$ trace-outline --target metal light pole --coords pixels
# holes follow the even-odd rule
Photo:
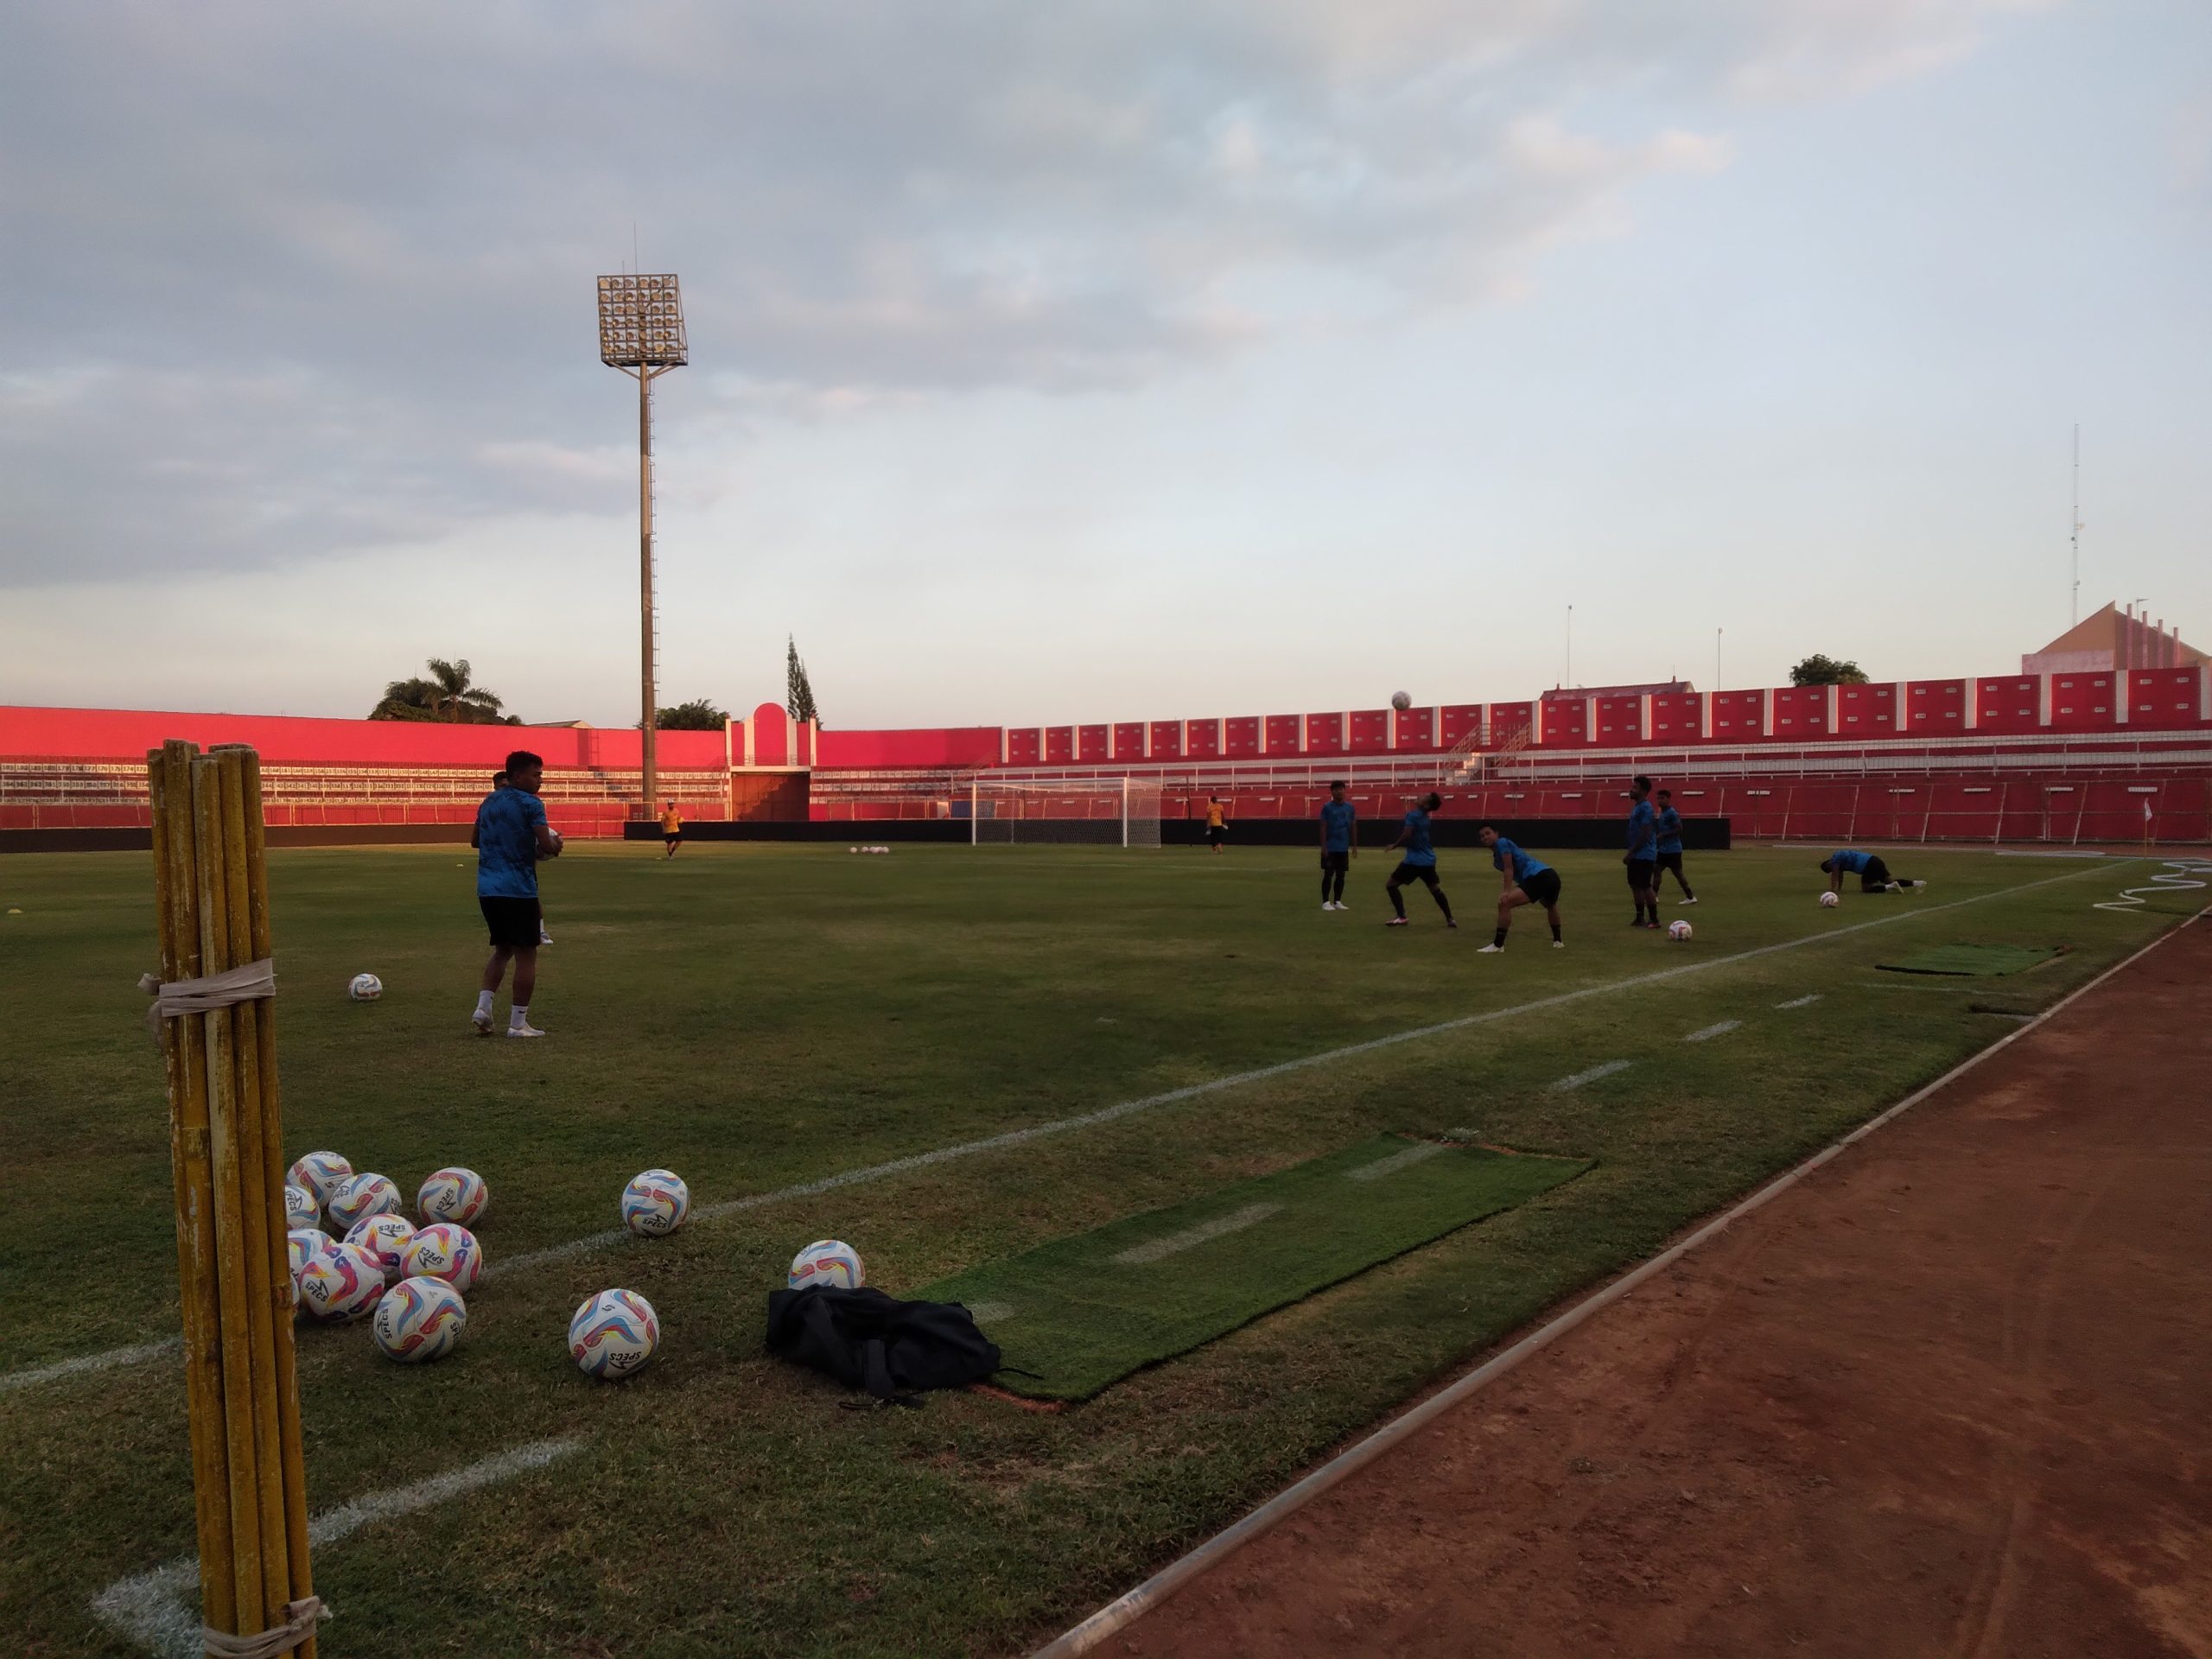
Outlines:
[[[601,276],[597,279],[599,325],[602,362],[636,378],[639,390],[641,659],[641,790],[649,817],[657,804],[656,724],[657,699],[652,449],[651,384],[658,376],[688,363],[688,346],[677,279],[674,274]]]

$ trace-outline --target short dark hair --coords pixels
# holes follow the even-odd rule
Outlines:
[[[526,750],[519,750],[509,753],[505,764],[505,771],[509,774],[534,766],[542,767],[543,764],[542,757],[536,753]]]
[[[1441,792],[1432,790],[1421,798],[1425,810],[1433,810],[1441,807],[1442,800]]]
[[[503,770],[493,774],[493,784],[495,788],[505,785],[508,780],[508,773]]]
[[[1649,776],[1639,774],[1634,777],[1631,781],[1633,788],[1648,792],[1652,787]]]
[[[1671,791],[1663,787],[1656,791],[1659,798],[1671,799]]]
[[[1476,832],[1478,836],[1482,831],[1487,830],[1497,834],[1494,822],[1487,819],[1479,820],[1476,827]]]
[[[1328,786],[1332,790],[1344,789],[1348,790],[1349,786],[1348,781],[1344,779],[1332,780]]]
[[[1833,868],[1834,862],[1833,859],[1824,859],[1818,868],[1824,873],[1833,873]]]

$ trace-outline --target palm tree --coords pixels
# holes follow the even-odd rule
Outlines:
[[[465,723],[519,723],[518,716],[503,715],[503,700],[494,693],[472,684],[469,661],[432,658],[426,662],[429,677],[417,677],[388,683],[382,699],[368,716],[372,719]]]

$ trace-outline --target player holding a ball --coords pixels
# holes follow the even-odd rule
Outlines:
[[[472,1022],[480,1035],[492,1035],[493,1001],[512,960],[515,974],[507,1036],[535,1039],[546,1034],[529,1023],[527,1014],[537,976],[537,953],[543,934],[536,867],[539,859],[558,856],[562,842],[550,826],[538,791],[543,782],[543,759],[531,752],[516,751],[506,758],[505,786],[498,787],[480,804],[471,842],[479,852],[478,890],[480,907],[489,930],[492,951],[486,966]]]

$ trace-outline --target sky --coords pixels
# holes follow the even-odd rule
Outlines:
[[[2081,427],[2081,610],[2134,599],[2212,645],[2212,14],[2199,0],[1056,0],[1054,5],[754,3],[72,6],[14,0],[0,65],[0,702],[358,715],[428,657],[462,658],[526,720],[638,719],[636,391],[596,358],[594,276],[637,268],[681,276],[692,360],[655,384],[662,701],[780,702],[785,639],[795,637],[830,726],[1032,724],[1518,698],[1557,683],[1777,684],[1809,652],[1854,658],[1878,679],[2006,672],[2069,623],[2070,442]]]

